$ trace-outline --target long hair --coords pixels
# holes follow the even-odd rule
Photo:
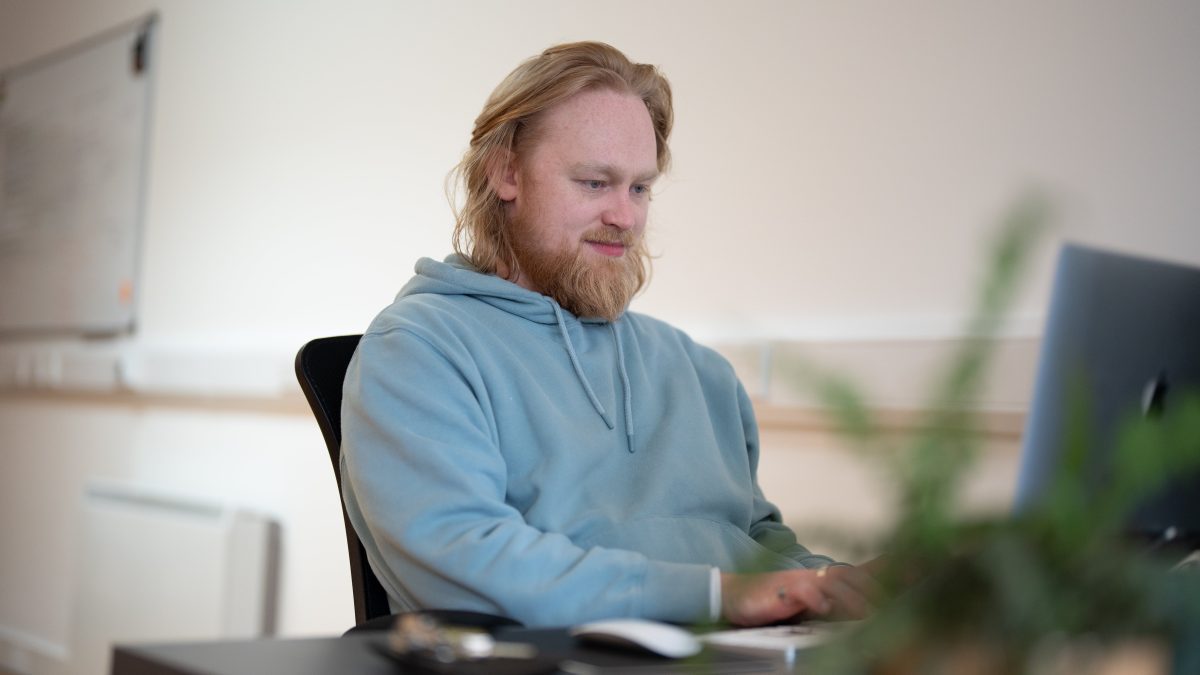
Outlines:
[[[670,156],[668,141],[673,123],[672,95],[669,84],[654,65],[632,63],[622,52],[607,44],[598,42],[578,42],[554,46],[522,63],[504,79],[492,93],[476,120],[469,148],[448,179],[448,191],[456,219],[453,240],[454,250],[483,273],[495,273],[500,262],[509,270],[516,270],[506,208],[491,186],[488,173],[535,139],[541,114],[581,92],[596,89],[609,89],[638,96],[648,109],[656,137],[657,167],[661,174],[669,168]],[[462,208],[455,206],[455,187],[464,193]]]

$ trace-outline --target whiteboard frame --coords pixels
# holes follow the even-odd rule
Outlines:
[[[0,71],[0,339],[50,336],[110,337],[133,333],[136,329],[157,57],[158,14],[152,13],[30,61]],[[124,49],[130,50],[120,69],[110,69],[94,57],[110,58]],[[80,107],[60,105],[63,100],[80,100]],[[103,79],[97,82],[95,68],[105,69]],[[43,116],[30,113],[39,106],[47,109]],[[19,141],[25,146],[10,154]]]

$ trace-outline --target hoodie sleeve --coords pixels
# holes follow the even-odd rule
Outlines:
[[[762,546],[797,562],[803,567],[812,568],[824,567],[836,561],[827,556],[814,554],[798,543],[794,532],[782,522],[782,517],[777,507],[767,500],[758,483],[757,477],[759,458],[759,444],[758,429],[751,402],[743,386],[738,383],[738,399],[753,479],[754,518],[749,530],[750,536]]]
[[[445,351],[403,327],[364,335],[346,377],[342,414],[343,442],[342,465],[343,494],[348,513],[368,553],[368,558],[396,607],[464,609],[506,615],[531,626],[564,625],[607,617],[630,616],[689,623],[709,617],[709,566],[654,561],[637,552],[600,548],[580,548],[561,533],[540,531],[525,522],[520,512],[505,502],[507,471],[496,430],[483,405],[487,392],[467,361],[448,358]]]

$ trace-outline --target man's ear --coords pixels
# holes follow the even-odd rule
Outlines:
[[[500,151],[490,160],[488,168],[488,178],[490,186],[494,192],[502,201],[509,202],[513,201],[517,198],[519,191],[518,167],[516,157],[511,151]]]

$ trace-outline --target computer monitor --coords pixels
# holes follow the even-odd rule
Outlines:
[[[1200,389],[1200,269],[1067,243],[1060,251],[1039,361],[1034,394],[1025,431],[1016,501],[1018,513],[1041,497],[1060,470],[1072,405],[1082,404],[1086,413],[1082,420],[1089,441],[1083,474],[1078,478],[1094,489],[1104,480],[1121,422],[1131,414],[1152,414],[1171,405],[1183,391]],[[1130,513],[1127,525],[1131,535],[1150,538],[1178,536],[1193,539],[1200,533],[1200,472],[1177,478]]]

